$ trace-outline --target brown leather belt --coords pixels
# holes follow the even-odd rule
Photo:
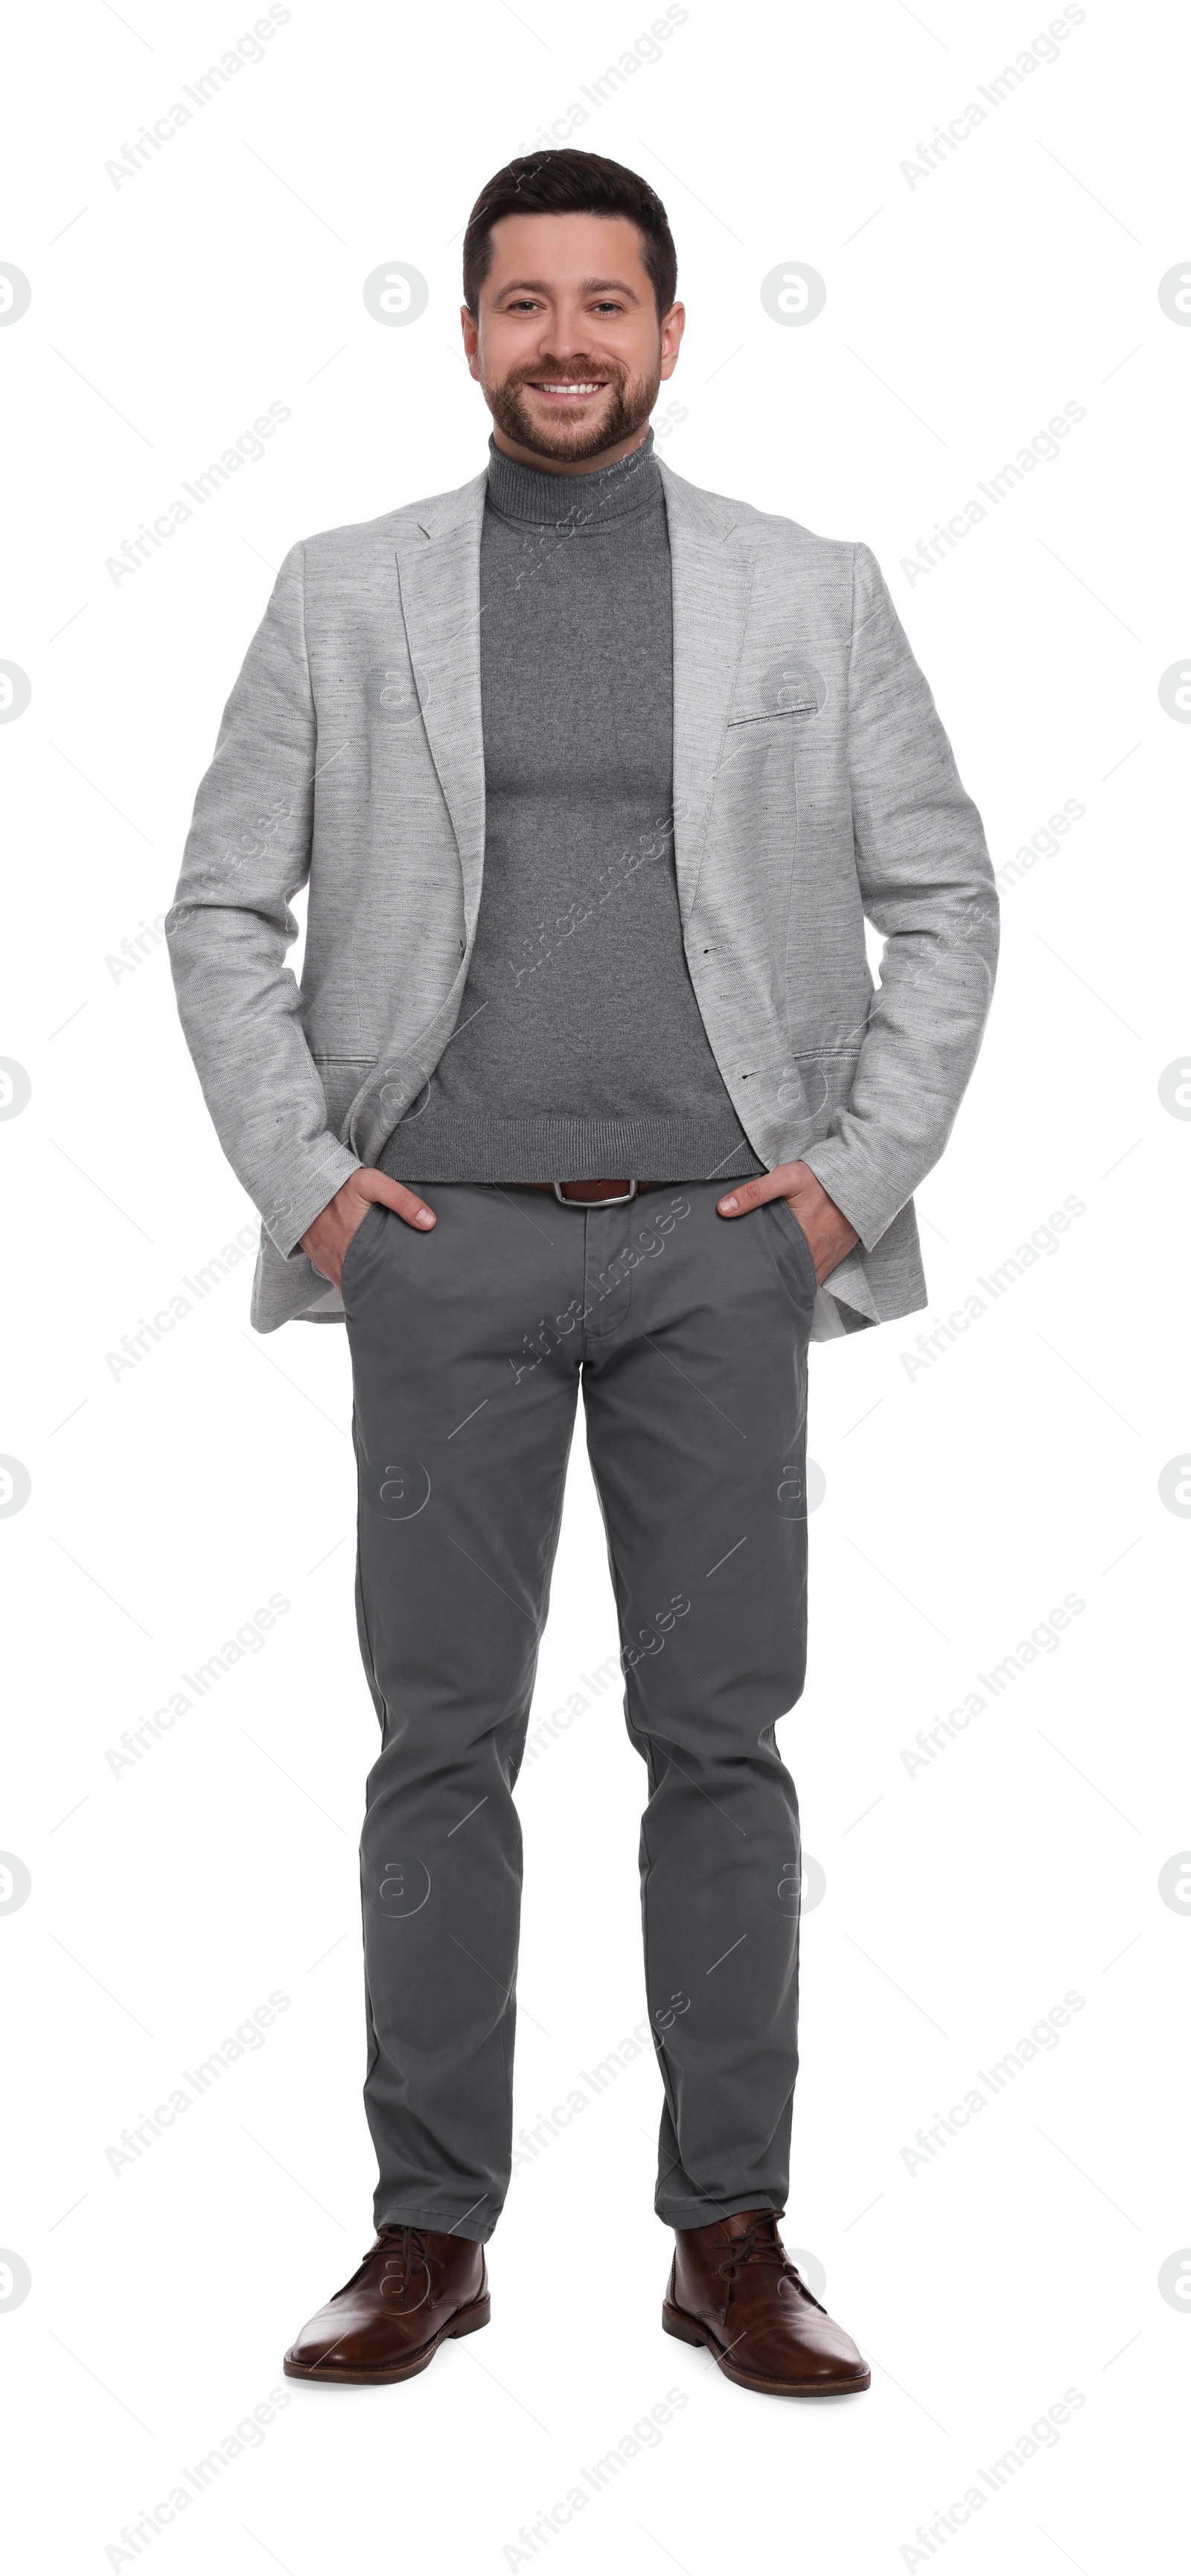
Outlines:
[[[640,1194],[663,1184],[653,1181],[595,1179],[547,1183],[543,1182],[514,1185],[554,1194],[563,1204],[586,1205],[602,1202],[607,1203],[628,1204]]]

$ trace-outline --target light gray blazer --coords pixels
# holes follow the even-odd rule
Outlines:
[[[686,955],[709,1040],[744,1129],[765,1165],[803,1158],[861,1235],[818,1299],[817,1334],[903,1315],[926,1301],[911,1193],[941,1154],[974,1063],[990,1001],[997,950],[997,894],[981,824],[872,553],[694,487],[662,466],[673,566],[675,855]],[[251,1321],[265,1332],[292,1318],[341,1318],[342,1302],[297,1246],[315,1215],[359,1164],[375,1164],[390,1130],[426,1082],[455,1026],[475,935],[483,875],[485,793],[480,696],[479,557],[486,474],[457,490],[292,547],[224,712],[213,760],[199,788],[167,934],[182,1024],[223,1149],[263,1217]],[[289,902],[309,885],[302,982],[284,962],[298,929]],[[875,993],[863,939],[866,914],[886,941]]]

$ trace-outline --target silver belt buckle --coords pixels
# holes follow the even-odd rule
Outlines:
[[[609,1208],[630,1204],[638,1194],[638,1180],[632,1179],[625,1193],[589,1201],[565,1197],[564,1185],[555,1179],[552,1185],[554,1193],[560,1204],[572,1209],[588,1210],[594,1207]]]

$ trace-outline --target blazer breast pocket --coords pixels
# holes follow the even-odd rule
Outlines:
[[[747,702],[729,718],[729,729],[746,725],[789,725],[796,729],[815,719],[827,700],[827,684],[817,668],[801,657],[789,657],[766,668],[759,681],[742,693]]]
[[[818,707],[812,702],[775,708],[765,707],[740,713],[729,718],[728,730],[736,729],[743,726],[776,725],[799,719],[812,719],[818,714]]]

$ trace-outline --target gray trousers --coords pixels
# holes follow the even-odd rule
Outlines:
[[[513,1790],[523,1752],[581,1380],[591,1463],[605,1524],[626,1680],[625,1721],[649,1777],[639,1849],[647,2003],[663,2092],[656,2211],[668,2225],[695,2226],[744,2208],[785,2206],[797,2040],[800,1837],[795,1787],[776,1750],[774,1723],[799,1697],[805,1672],[807,1347],[815,1289],[809,1245],[784,1199],[730,1222],[715,1214],[722,1182],[659,1187],[626,1207],[572,1207],[522,1187],[427,1185],[439,1223],[428,1237],[374,1204],[350,1245],[343,1273],[359,1479],[358,1623],[362,1653],[382,1732],[361,1841],[368,2050],[365,2101],[379,2166],[375,2219],[489,2238],[509,2184],[522,1839]]]

